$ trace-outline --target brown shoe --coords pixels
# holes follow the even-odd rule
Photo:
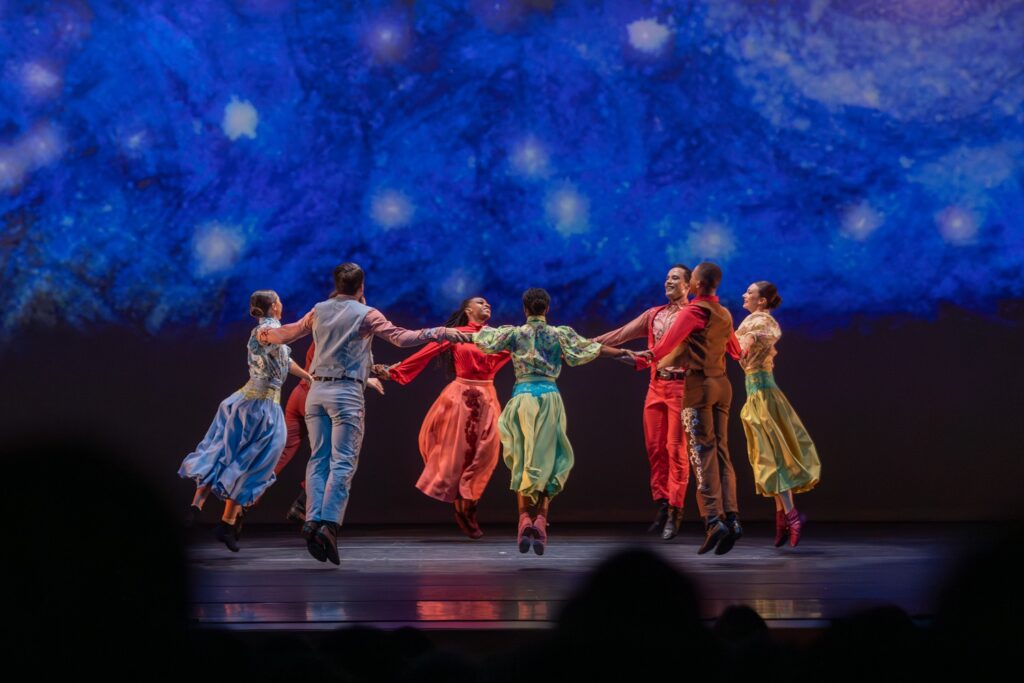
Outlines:
[[[474,540],[481,538],[484,534],[479,524],[477,517],[477,513],[478,501],[472,500],[464,499],[463,506],[463,512],[470,532],[469,537]]]

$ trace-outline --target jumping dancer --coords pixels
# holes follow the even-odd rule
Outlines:
[[[445,388],[429,410],[422,424],[418,441],[425,468],[415,486],[427,496],[454,505],[454,517],[459,529],[472,540],[483,536],[477,517],[478,502],[490,479],[499,457],[500,441],[497,422],[501,409],[493,383],[495,373],[511,359],[508,353],[485,354],[472,344],[455,344],[443,341],[431,343],[400,363],[390,366],[383,376],[404,385],[412,381],[431,360],[440,356],[452,382]],[[483,297],[473,297],[465,300],[444,325],[469,334],[479,332],[491,317],[491,307]]]
[[[776,530],[774,544],[778,548],[787,541],[794,548],[799,542],[805,518],[794,506],[793,495],[814,489],[820,479],[821,466],[814,444],[797,414],[775,382],[773,372],[776,345],[781,336],[781,328],[770,312],[782,304],[776,286],[764,280],[750,285],[743,296],[743,308],[751,312],[740,325],[736,332],[743,354],[739,364],[744,368],[747,399],[740,413],[746,437],[749,460],[753,471],[756,490],[760,495],[774,498],[776,509]]]
[[[275,480],[274,468],[285,445],[286,429],[280,403],[280,391],[287,372],[309,381],[311,376],[291,360],[289,346],[261,339],[262,332],[280,329],[281,300],[273,290],[258,290],[250,296],[250,314],[260,322],[251,332],[247,347],[247,358],[250,379],[242,388],[223,401],[206,435],[194,452],[185,457],[179,469],[179,476],[193,480],[197,486],[190,510],[190,519],[197,517],[211,492],[225,502],[221,520],[215,528],[215,536],[233,552],[239,551],[236,527],[242,508],[252,505]]]
[[[735,475],[727,444],[728,422],[732,396],[732,387],[726,374],[725,355],[738,359],[741,351],[733,330],[731,313],[720,304],[715,293],[722,277],[721,269],[716,264],[704,262],[693,270],[690,285],[695,297],[677,316],[671,328],[650,351],[659,367],[687,367],[682,416],[691,463],[698,486],[697,497],[698,506],[705,523],[705,539],[698,551],[700,555],[714,549],[717,555],[729,552],[743,533],[738,517]]]
[[[520,553],[526,553],[532,548],[536,554],[543,555],[548,539],[547,524],[551,499],[563,489],[574,462],[573,450],[566,434],[566,419],[563,403],[555,382],[560,373],[563,361],[570,366],[582,365],[599,357],[631,357],[633,352],[613,348],[583,338],[570,327],[548,325],[545,317],[550,307],[550,297],[544,289],[532,288],[522,294],[526,323],[520,326],[485,327],[473,336],[477,346],[486,353],[510,352],[516,377],[513,395],[501,413],[499,425],[504,461],[511,472],[511,490],[516,492],[519,516],[517,543]]]
[[[685,445],[685,436],[681,420],[681,409],[685,387],[685,367],[669,367],[658,369],[652,366],[643,412],[643,423],[645,442],[650,468],[650,485],[652,497],[657,507],[656,518],[647,531],[660,534],[665,541],[674,538],[680,530],[683,509],[689,476],[689,465]],[[597,342],[616,347],[634,339],[647,338],[647,348],[653,347],[671,326],[680,310],[686,305],[691,271],[687,266],[677,264],[671,267],[665,279],[664,287],[669,303],[650,308],[624,326],[594,338]]]
[[[419,330],[405,330],[392,324],[377,310],[364,304],[364,272],[356,263],[343,263],[334,269],[335,295],[319,303],[299,321],[276,329],[260,330],[261,340],[284,344],[312,333],[316,347],[311,365],[313,382],[306,400],[306,420],[312,453],[306,471],[306,520],[302,532],[309,552],[315,559],[340,564],[336,536],[345,515],[352,480],[357,467],[364,428],[364,388],[372,367],[371,342],[375,336],[401,347],[417,346],[432,341],[468,342],[472,338],[458,330],[441,327]]]

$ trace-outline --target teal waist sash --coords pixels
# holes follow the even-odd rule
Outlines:
[[[773,373],[769,371],[757,371],[746,374],[745,379],[745,385],[747,394],[749,395],[761,390],[772,388],[773,389],[779,389],[774,379]]]
[[[526,393],[528,393],[536,397],[547,393],[558,392],[557,384],[551,379],[533,376],[527,376],[517,380],[517,382],[514,386],[512,396],[514,397]]]

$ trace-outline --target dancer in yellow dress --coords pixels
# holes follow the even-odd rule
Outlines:
[[[743,296],[743,307],[750,312],[736,331],[743,354],[740,363],[744,370],[747,399],[740,414],[746,436],[748,452],[757,491],[761,495],[774,498],[776,507],[776,523],[775,546],[779,547],[787,541],[794,547],[798,544],[806,518],[795,508],[793,494],[812,490],[820,480],[821,465],[814,444],[796,413],[774,380],[773,371],[776,344],[781,336],[781,328],[770,312],[782,304],[776,286],[765,280],[750,285]]]

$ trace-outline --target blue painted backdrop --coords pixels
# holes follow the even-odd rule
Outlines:
[[[861,313],[930,315],[944,300],[987,309],[1024,291],[1024,3],[1013,0],[823,0],[771,3],[511,0],[384,3],[303,0],[0,2],[0,255],[5,303],[0,312],[6,331],[41,322],[113,322],[155,331],[180,326],[216,327],[246,318],[247,295],[255,288],[275,287],[294,316],[327,292],[331,267],[352,259],[367,268],[370,303],[434,322],[464,295],[481,292],[497,303],[503,320],[517,315],[516,297],[526,285],[547,286],[555,295],[559,321],[594,313],[614,320],[660,299],[660,281],[669,263],[714,259],[726,269],[725,292],[734,302],[750,280],[776,280],[793,316],[805,321]]]

